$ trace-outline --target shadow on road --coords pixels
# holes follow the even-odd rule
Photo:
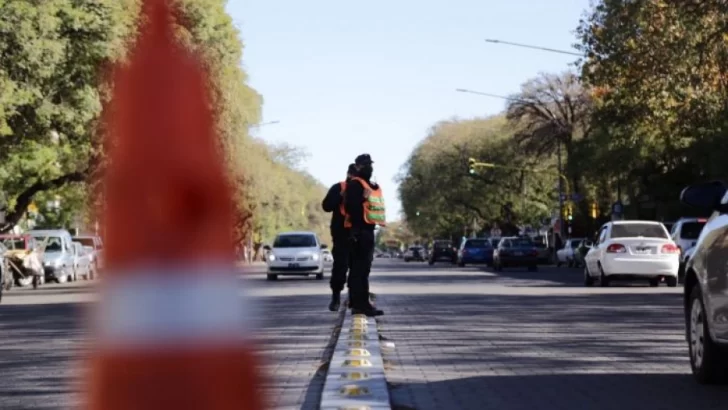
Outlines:
[[[392,396],[414,396],[413,405],[399,408],[414,408],[418,410],[434,409],[513,410],[517,409],[562,410],[610,410],[725,409],[728,398],[728,390],[718,387],[706,387],[697,385],[691,376],[674,374],[631,374],[606,373],[602,374],[568,374],[467,377],[449,380],[396,385],[392,389]],[[444,393],[432,395],[432,391]],[[567,389],[569,394],[560,394]]]
[[[383,294],[379,297],[388,313],[382,320],[382,335],[396,343],[395,352],[388,358],[394,362],[386,377],[396,386],[391,395],[395,404],[419,409],[437,408],[450,409],[470,408],[477,409],[648,409],[723,408],[728,401],[728,388],[713,389],[698,387],[690,375],[682,312],[681,295],[674,293],[656,293],[647,291],[637,294],[513,295],[441,294],[435,295]]]

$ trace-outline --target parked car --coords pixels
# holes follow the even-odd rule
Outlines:
[[[593,241],[586,239],[580,243],[578,247],[574,252],[574,265],[579,268],[583,268],[586,266],[585,259],[586,256],[593,245]]]
[[[529,271],[538,271],[538,251],[534,243],[530,238],[524,237],[506,237],[501,239],[499,244],[493,254],[493,265],[496,271],[501,271],[505,267],[527,267]]]
[[[74,281],[78,278],[74,268],[74,258],[73,241],[70,233],[66,230],[34,230],[27,233],[33,237],[40,243],[43,250],[43,264],[45,272],[45,280],[63,283],[70,281]]]
[[[600,228],[597,238],[597,243],[590,249],[585,258],[586,265],[584,273],[585,286],[592,286],[598,279],[601,286],[608,286],[611,280],[619,279],[628,280],[649,280],[650,286],[658,286],[663,279],[671,288],[677,286],[678,280],[679,258],[679,250],[662,223],[654,221],[632,220],[608,222]]]
[[[494,248],[490,239],[476,238],[467,238],[462,240],[457,256],[457,265],[463,267],[469,264],[485,264],[492,267],[493,259],[493,254]]]
[[[83,246],[80,242],[74,241],[73,244],[74,270],[78,278],[82,278],[86,280],[90,280],[94,278],[91,255],[93,251]]]
[[[104,265],[103,250],[103,243],[100,236],[90,235],[80,235],[74,237],[73,240],[82,244],[87,249],[91,250],[90,256],[92,267],[95,275],[102,270]]]
[[[43,265],[42,261],[43,253],[37,240],[32,236],[27,234],[17,235],[9,235],[0,235],[0,242],[5,248],[4,256],[6,273],[11,279],[5,282],[6,289],[10,289],[13,284],[20,287],[24,287],[32,285],[36,288],[45,281]]]
[[[584,238],[570,238],[565,241],[563,248],[557,250],[556,255],[556,266],[559,267],[563,264],[565,264],[569,267],[574,267],[575,265],[576,256],[575,254],[580,245],[584,240]]]
[[[728,368],[728,327],[725,319],[728,308],[728,298],[725,293],[728,288],[728,211],[728,189],[723,182],[712,182],[692,185],[685,188],[681,194],[682,203],[707,212],[713,212],[700,233],[686,267],[683,292],[685,328],[685,336],[688,344],[692,374],[699,383],[706,384],[725,381]]]
[[[421,262],[425,261],[426,252],[423,246],[413,246],[409,247],[407,251],[405,251],[403,258],[405,262],[415,261],[419,261]]]
[[[322,252],[323,261],[327,263],[329,263],[333,262],[333,256],[331,252],[327,249],[323,249]]]
[[[678,277],[681,282],[684,276],[686,258],[685,254],[687,250],[694,247],[701,232],[707,221],[707,218],[680,218],[673,226],[671,233],[671,237],[681,251],[680,265]]]
[[[457,263],[457,251],[453,244],[451,240],[435,240],[433,243],[432,250],[429,255],[428,262],[431,265],[439,261],[444,261],[453,264]]]
[[[276,280],[279,275],[286,275],[307,276],[313,274],[320,280],[324,279],[324,269],[322,251],[325,247],[320,241],[317,235],[312,232],[288,232],[278,234],[275,239],[272,246],[265,246],[265,250],[268,251],[267,258],[267,280]]]

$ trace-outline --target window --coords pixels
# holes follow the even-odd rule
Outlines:
[[[94,248],[95,246],[93,238],[74,238],[74,242],[78,242],[79,243],[83,246],[88,246]]]
[[[485,239],[476,239],[472,240],[468,240],[465,244],[465,248],[471,249],[478,248],[478,249],[483,248],[490,248],[491,244],[489,240]]]
[[[439,249],[445,249],[452,248],[452,243],[447,241],[439,241],[434,243],[434,248]]]
[[[666,232],[661,224],[635,223],[623,223],[621,224],[616,224],[612,225],[612,231],[610,237],[613,238],[634,238],[638,237],[667,239],[668,237]]]
[[[520,248],[527,247],[534,247],[534,244],[532,240],[528,238],[519,238],[511,241],[513,247],[522,247]]]
[[[294,248],[315,247],[317,246],[315,237],[312,235],[300,234],[302,235],[281,235],[276,238],[273,245],[274,248]]]
[[[605,242],[606,238],[607,231],[608,227],[606,226],[604,227],[602,227],[598,235],[598,244]]]
[[[690,240],[697,240],[703,228],[706,223],[704,222],[686,222],[682,224],[680,234],[680,238]]]
[[[49,237],[46,244],[45,251],[48,252],[61,252],[63,249],[63,243],[62,238],[58,237]]]

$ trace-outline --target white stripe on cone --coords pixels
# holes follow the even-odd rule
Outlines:
[[[191,270],[187,272],[150,272],[146,274],[121,274],[107,275],[101,293],[100,305],[97,310],[96,325],[101,345],[106,347],[159,344],[197,344],[209,342],[226,342],[249,339],[252,328],[252,307],[247,297],[241,295],[240,279],[231,273],[231,269],[212,269],[214,273]]]

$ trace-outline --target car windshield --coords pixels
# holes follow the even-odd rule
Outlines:
[[[621,224],[613,224],[610,238],[632,238],[639,237],[654,238],[667,239],[668,237],[666,232],[662,225],[657,224],[639,223],[623,223]]]
[[[519,238],[511,240],[512,247],[534,247],[534,245],[533,241],[527,238]]]
[[[491,244],[489,240],[485,239],[481,239],[479,240],[468,240],[465,244],[465,248],[471,249],[474,248],[487,248],[491,247]]]
[[[697,240],[706,222],[687,222],[682,224],[680,235],[680,238],[690,240]]]
[[[74,238],[74,242],[78,242],[79,243],[83,246],[88,246],[94,248],[95,248],[94,242],[93,238]]]
[[[275,240],[273,246],[275,248],[293,248],[312,247],[316,247],[316,241],[314,236],[305,234],[295,235],[279,235]]]
[[[45,249],[46,252],[58,252],[62,251],[62,239],[59,237],[48,237]]]
[[[441,249],[452,248],[452,244],[449,242],[443,241],[441,242],[435,242],[434,244],[434,248],[439,249]]]
[[[10,250],[17,250],[24,249],[26,248],[25,241],[24,239],[20,238],[5,238],[7,239],[2,239],[2,243],[4,247]]]

